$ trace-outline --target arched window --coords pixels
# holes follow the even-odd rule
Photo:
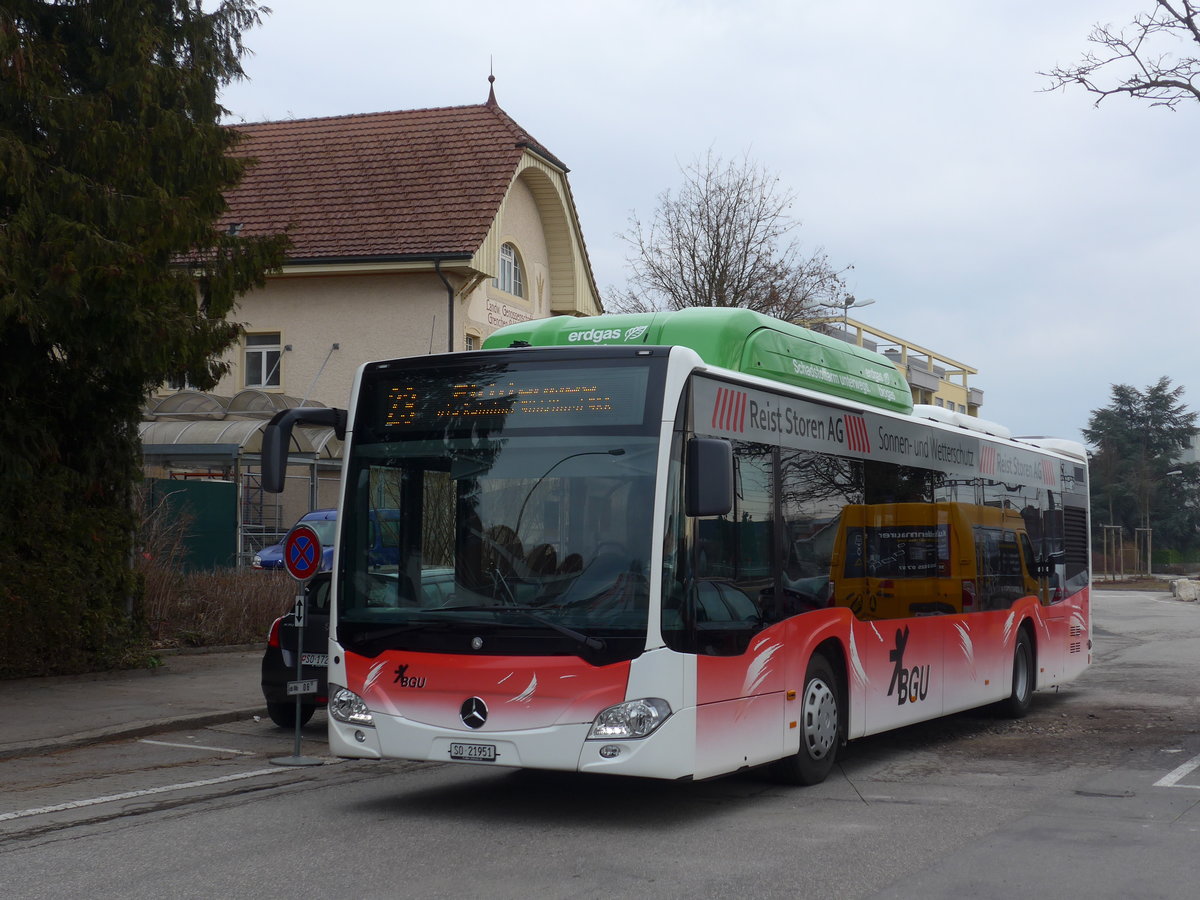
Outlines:
[[[517,249],[510,243],[506,243],[501,246],[499,257],[499,275],[494,281],[494,285],[502,290],[519,297],[524,297],[523,280],[523,267]]]

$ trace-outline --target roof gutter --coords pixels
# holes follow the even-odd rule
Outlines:
[[[430,262],[435,263],[457,261],[470,261],[475,254],[468,252],[430,254],[429,253],[376,255],[334,256],[291,258],[285,260],[284,265],[332,265],[366,263],[399,263]]]
[[[452,286],[441,269],[442,259],[434,259],[435,271],[445,287],[447,292],[448,314],[448,335],[447,352],[454,352],[454,290]]]
[[[565,175],[571,170],[560,160],[555,157],[538,144],[526,141],[516,143],[518,147],[524,149],[548,163],[559,169]]]

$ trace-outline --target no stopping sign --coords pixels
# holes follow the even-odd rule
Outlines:
[[[292,529],[285,538],[283,555],[285,568],[297,580],[306,581],[319,571],[322,559],[322,550],[318,536],[313,529],[305,525],[299,525]]]

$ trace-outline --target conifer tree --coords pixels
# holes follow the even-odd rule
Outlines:
[[[1083,435],[1092,446],[1090,471],[1092,512],[1097,523],[1120,525],[1128,538],[1136,539],[1138,530],[1154,529],[1154,545],[1162,549],[1191,550],[1200,538],[1197,499],[1200,488],[1200,465],[1181,461],[1198,430],[1195,424],[1200,414],[1189,410],[1182,400],[1183,386],[1173,386],[1166,376],[1142,390],[1123,384],[1113,385],[1110,405],[1093,411]]]
[[[221,125],[220,88],[241,76],[242,34],[269,11],[248,0],[224,0],[207,12],[198,0],[0,0],[0,536],[1,673],[78,669],[102,663],[134,636],[128,616],[132,606],[130,491],[139,474],[137,427],[146,393],[171,380],[211,388],[224,370],[218,356],[239,334],[229,318],[237,298],[282,262],[285,237],[252,238],[215,231],[225,191],[236,184],[247,161],[236,158],[235,133]]]

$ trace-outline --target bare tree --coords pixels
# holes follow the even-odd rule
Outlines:
[[[628,231],[618,236],[632,248],[627,260],[631,270],[627,288],[606,304],[613,312],[676,310],[694,306],[743,307],[790,320],[820,316],[842,306],[845,290],[844,273],[853,267],[835,268],[821,248],[806,257],[792,235],[800,224],[787,214],[795,197],[780,185],[778,177],[748,159],[727,161],[710,153],[682,168],[683,184],[675,196],[668,190],[658,196],[658,207],[648,225],[633,214]]]
[[[1086,40],[1100,49],[1086,51],[1081,61],[1073,66],[1058,66],[1048,72],[1037,73],[1052,79],[1048,91],[1076,84],[1097,95],[1096,105],[1112,94],[1122,94],[1150,101],[1151,106],[1163,106],[1173,109],[1183,100],[1200,100],[1200,58],[1164,51],[1178,41],[1189,41],[1200,47],[1200,26],[1197,21],[1200,5],[1192,0],[1155,0],[1156,8],[1149,12],[1138,14],[1127,28],[1115,32],[1110,25],[1095,25]]]

